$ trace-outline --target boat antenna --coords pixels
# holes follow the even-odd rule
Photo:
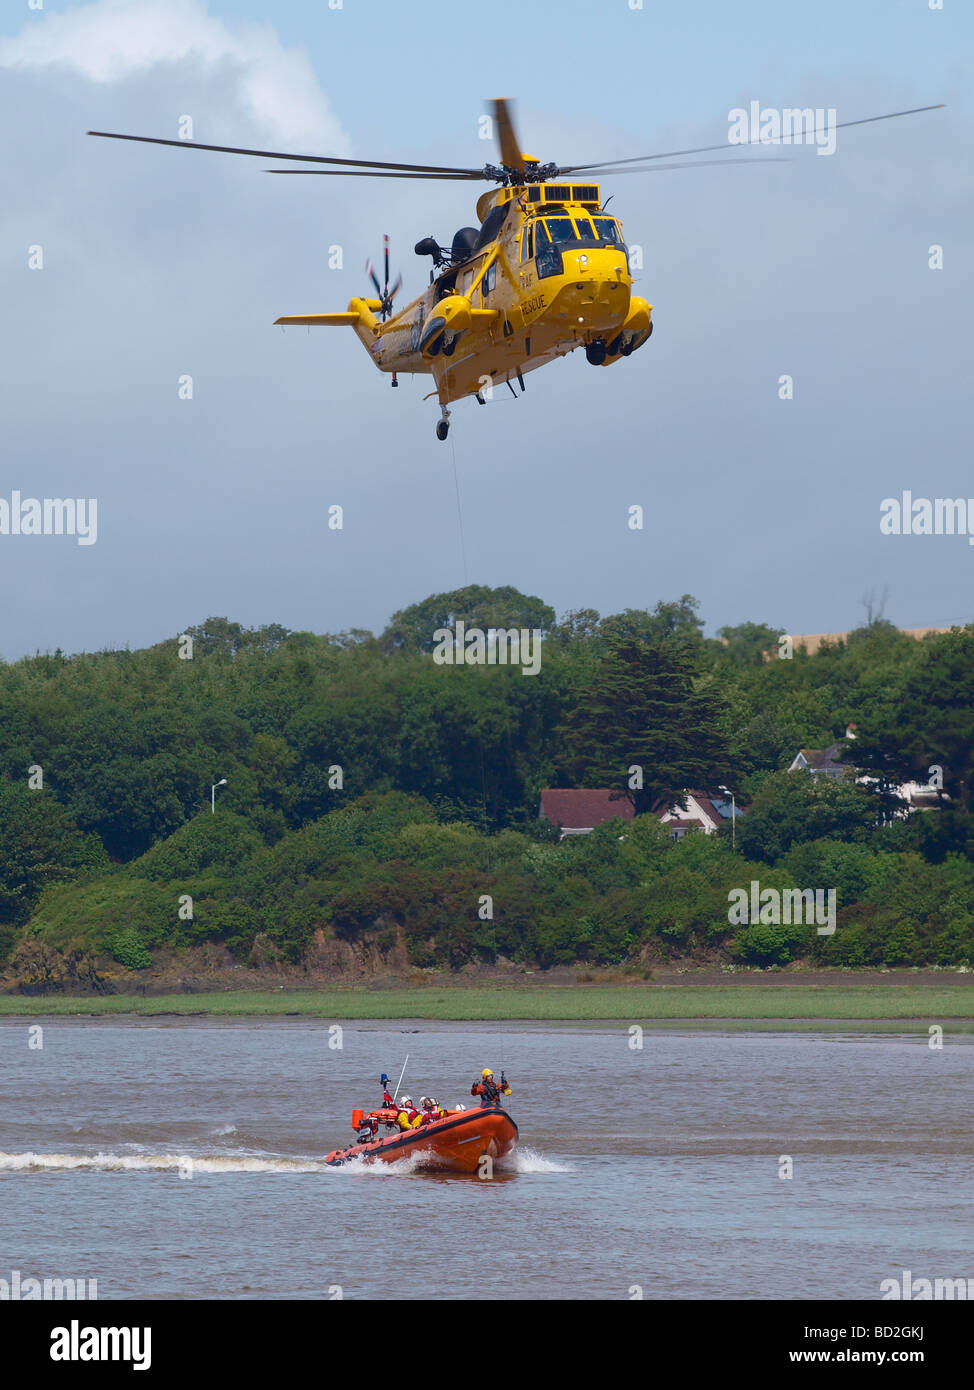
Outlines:
[[[406,1054],[399,1080],[394,1093],[394,1097],[398,1102],[401,1084],[408,1061],[408,1054]]]

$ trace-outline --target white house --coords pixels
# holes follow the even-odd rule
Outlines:
[[[690,829],[701,830],[706,834],[712,834],[723,824],[731,820],[732,812],[732,800],[708,793],[688,790],[684,792],[685,810],[677,805],[656,808],[660,821],[671,828],[671,838],[680,840]],[[738,806],[733,806],[734,814],[739,817],[743,810]]]

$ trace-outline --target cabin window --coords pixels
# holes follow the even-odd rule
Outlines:
[[[494,289],[496,280],[496,262],[487,270],[482,283],[482,295],[485,300],[488,294]]]
[[[551,245],[551,238],[545,223],[538,221],[536,225],[537,229],[536,256],[536,269],[539,278],[555,275],[559,275],[563,272],[561,252]],[[554,221],[559,219],[549,219],[548,226]]]
[[[603,217],[595,217],[594,222],[597,235],[599,239],[621,247],[623,242],[617,223],[613,218]]]
[[[583,216],[576,216],[575,220],[579,237],[583,239],[595,239],[595,234],[590,218]]]
[[[575,240],[577,235],[572,221],[568,216],[564,217],[546,219],[546,226],[552,242],[557,243],[562,243]]]
[[[525,227],[522,234],[521,259],[522,264],[530,260],[533,255],[533,242],[534,222],[528,222]]]

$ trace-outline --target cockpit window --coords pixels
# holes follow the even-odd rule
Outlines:
[[[577,235],[572,221],[568,216],[556,218],[548,218],[545,222],[552,241],[556,244],[575,240]]]
[[[562,259],[561,254],[551,243],[551,238],[544,222],[538,220],[536,224],[535,264],[538,277],[542,278],[562,274]],[[562,219],[549,219],[548,228],[554,222]]]
[[[595,217],[594,222],[597,237],[601,240],[609,242],[615,245],[623,246],[622,237],[615,219],[606,217]]]
[[[562,245],[574,241],[590,242],[595,241],[620,247],[624,244],[617,222],[613,218],[597,216],[593,218],[583,214],[575,214],[573,218],[566,216],[548,217],[544,224],[538,221],[539,237],[542,226],[546,226],[555,245]]]

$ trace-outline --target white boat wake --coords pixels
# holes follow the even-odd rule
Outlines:
[[[167,1171],[193,1173],[225,1173],[250,1172],[303,1173],[329,1171],[323,1159],[246,1156],[204,1156],[173,1154],[130,1154],[98,1153],[91,1155],[31,1152],[18,1153],[0,1152],[0,1171],[60,1171],[83,1170],[110,1172]]]
[[[262,1155],[208,1155],[98,1152],[94,1154],[77,1154],[28,1151],[19,1153],[0,1151],[0,1172],[80,1171],[105,1172],[171,1172],[188,1176],[197,1173],[326,1173],[376,1177],[381,1176],[409,1176],[423,1169],[424,1154],[414,1153],[393,1162],[373,1163],[356,1157],[337,1168],[329,1166],[323,1158]],[[569,1173],[572,1169],[529,1148],[520,1148],[498,1163],[498,1169],[505,1174]]]

